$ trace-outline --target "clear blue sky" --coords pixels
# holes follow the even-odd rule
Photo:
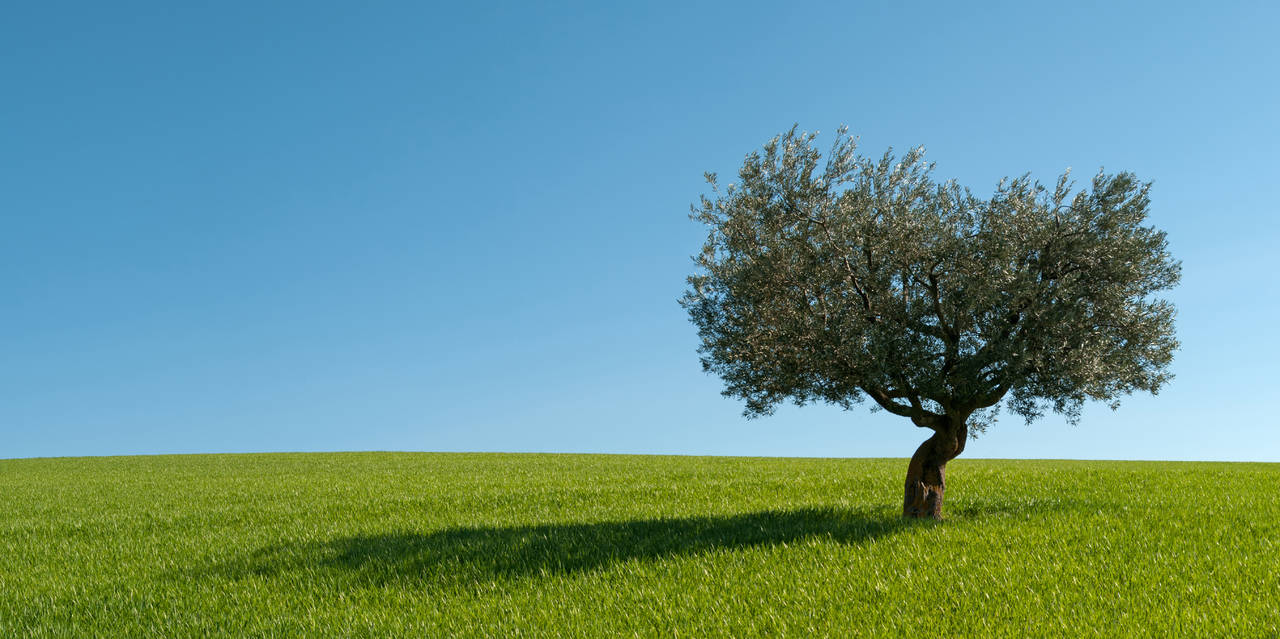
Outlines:
[[[485,8],[459,3],[37,3],[11,4],[0,24],[0,457],[304,450],[548,451],[831,456],[908,456],[926,433],[887,414],[807,406],[749,422],[697,364],[695,332],[676,302],[704,232],[686,218],[707,169],[731,176],[746,153],[794,123],[829,133],[847,123],[869,153],[924,143],[939,173],[988,194],[1002,175],[1030,172],[1047,181],[1069,166],[1085,178],[1102,166],[1154,180],[1153,217],[1184,264],[1175,380],[1159,397],[1133,397],[1117,412],[1093,405],[1077,427],[1052,416],[1030,427],[1008,416],[967,449],[966,456],[1280,460],[1276,263],[1280,120],[1280,6],[1275,3],[830,3],[515,3]]]

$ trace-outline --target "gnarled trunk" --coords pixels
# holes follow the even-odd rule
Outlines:
[[[921,444],[910,460],[905,483],[903,516],[907,518],[925,518],[942,519],[942,510],[945,487],[945,464],[963,451],[967,437],[967,425],[964,420],[954,420],[945,417],[932,437]]]

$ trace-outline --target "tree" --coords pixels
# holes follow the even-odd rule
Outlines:
[[[946,464],[991,423],[1001,404],[1030,423],[1050,408],[1075,423],[1085,400],[1101,400],[1116,408],[1120,397],[1139,390],[1154,393],[1171,378],[1168,367],[1176,347],[1173,305],[1155,295],[1177,284],[1181,265],[1169,255],[1165,233],[1143,224],[1148,214],[1150,186],[1129,173],[1097,173],[1088,189],[1077,190],[1064,173],[1051,190],[1026,176],[1002,180],[991,198],[982,200],[953,181],[935,182],[921,147],[895,159],[891,149],[876,161],[855,154],[856,142],[841,128],[823,166],[812,135],[793,128],[746,157],[737,183],[720,190],[715,174],[707,173],[714,197],[703,196],[691,215],[710,229],[681,303],[698,329],[702,366],[724,379],[724,396],[743,398],[747,417],[769,414],[777,404],[826,402],[848,409],[869,396],[878,407],[934,432],[910,458],[905,487],[903,516],[941,518]]]

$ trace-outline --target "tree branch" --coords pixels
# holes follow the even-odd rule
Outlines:
[[[987,393],[979,396],[975,398],[973,408],[976,410],[990,407],[1000,402],[1010,389],[1010,385],[1006,382],[997,386]]]
[[[912,408],[893,401],[893,397],[887,392],[881,389],[870,386],[861,386],[862,390],[868,394],[879,405],[885,410],[893,414],[904,417],[912,417]]]
[[[940,302],[940,296],[937,275],[931,271],[928,275],[928,282],[926,289],[930,295],[935,315],[943,332],[947,336],[948,344],[955,344],[958,340],[958,334],[954,326],[947,322]]]
[[[1006,345],[1008,340],[1017,329],[1019,336],[1023,333],[1026,325],[1021,323],[1025,316],[1025,312],[1030,305],[1029,300],[1025,300],[1016,307],[1010,311],[1000,332],[995,338],[988,341],[975,353],[966,359],[976,364],[980,370],[990,364],[989,358],[995,350]]]
[[[873,322],[877,320],[869,297],[862,287],[851,266],[851,264],[847,256],[841,256],[841,260],[847,274],[849,280],[855,291],[861,299],[869,320]],[[836,243],[825,220],[815,218],[811,218],[812,221],[817,223],[822,229],[829,245],[834,247]]]
[[[944,377],[948,377],[958,362],[959,355],[958,351],[959,333],[953,325],[948,323],[944,314],[940,299],[939,281],[935,271],[940,262],[935,262],[930,266],[926,281],[913,274],[912,279],[929,293],[933,311],[938,323],[937,330],[928,332],[942,340],[944,347],[942,373]]]
[[[877,404],[890,413],[900,416],[910,418],[916,426],[937,430],[943,425],[943,417],[924,409],[918,395],[912,391],[903,392],[901,388],[892,393],[879,388],[867,385],[861,387]],[[909,407],[893,401],[894,396],[901,395],[911,403]]]

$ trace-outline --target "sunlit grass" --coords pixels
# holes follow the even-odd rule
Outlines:
[[[617,456],[360,453],[0,460],[0,637],[163,636],[760,636],[1257,636],[1280,637],[1280,464],[956,460],[949,465],[945,523],[908,523],[898,519],[905,460],[838,460]]]

